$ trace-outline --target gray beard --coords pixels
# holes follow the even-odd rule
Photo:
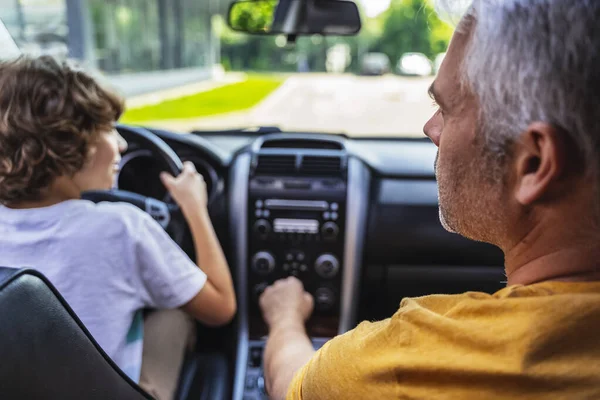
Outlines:
[[[441,224],[444,229],[450,233],[458,233],[448,224],[443,212],[441,205],[439,205],[439,217]]]
[[[436,156],[435,163],[434,168],[435,166],[435,172],[438,189],[438,201],[439,215],[439,219],[443,228],[450,233],[457,233],[448,223],[446,218],[444,214],[442,206],[440,202],[441,197],[440,193],[439,182],[439,175],[440,177],[438,165],[439,152],[438,150],[438,154]]]

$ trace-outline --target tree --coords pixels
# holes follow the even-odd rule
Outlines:
[[[452,33],[452,29],[439,19],[435,11],[428,2],[421,0],[394,0],[389,10],[382,14],[380,18],[384,18],[383,32],[372,49],[386,53],[393,62],[398,60],[404,52],[420,52],[432,58],[438,53],[445,51]]]
[[[439,53],[445,51],[453,30],[438,18],[428,0],[393,0],[390,9],[375,18],[363,18],[363,27],[359,35],[344,37],[299,37],[295,49],[282,48],[274,36],[258,36],[241,33],[235,33],[225,26],[219,30],[222,42],[222,59],[225,64],[233,69],[244,69],[278,71],[294,71],[296,66],[292,60],[303,58],[309,60],[311,71],[325,71],[325,57],[328,48],[337,44],[347,44],[351,47],[352,61],[349,69],[358,72],[362,56],[368,52],[378,51],[386,53],[392,62],[396,62],[404,52],[421,52],[432,58]],[[243,9],[231,16],[235,27],[246,27],[245,31],[256,31],[266,23],[272,23],[274,7],[262,9],[256,7],[259,2],[247,2]],[[276,3],[270,0],[266,5]]]
[[[262,0],[260,1],[250,1],[234,3],[231,9],[229,20],[231,26],[238,30],[251,33],[262,32],[268,32],[273,22],[274,13],[277,5],[277,0]]]

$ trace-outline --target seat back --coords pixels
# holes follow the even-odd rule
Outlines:
[[[152,399],[121,371],[99,346],[60,294],[42,274],[33,270],[0,268],[0,397],[4,399],[60,399],[65,400]]]

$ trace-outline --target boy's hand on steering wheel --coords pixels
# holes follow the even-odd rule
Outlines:
[[[183,212],[205,210],[208,202],[206,185],[204,179],[196,170],[195,166],[192,162],[186,161],[181,172],[176,178],[165,172],[160,174],[161,181],[169,192],[172,197],[181,208]]]

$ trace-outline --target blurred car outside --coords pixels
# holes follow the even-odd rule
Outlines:
[[[391,65],[389,57],[383,53],[368,53],[363,57],[361,65],[361,74],[364,75],[380,76],[390,72],[391,70],[390,64]]]
[[[397,73],[404,76],[429,76],[433,74],[433,68],[432,63],[427,56],[422,53],[410,52],[412,53],[406,53],[402,55],[397,64]]]

